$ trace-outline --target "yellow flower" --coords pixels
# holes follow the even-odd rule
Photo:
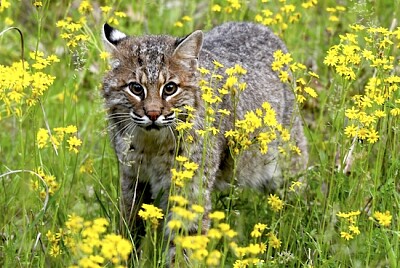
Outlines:
[[[304,91],[313,98],[317,98],[318,96],[318,95],[314,89],[310,87],[304,87]]]
[[[251,231],[250,236],[256,238],[261,236],[262,234],[260,230],[254,229],[255,230]]]
[[[274,247],[272,248],[279,249],[281,246],[281,242],[274,233],[269,233],[268,235],[269,239],[268,242],[269,246]]]
[[[370,143],[374,143],[378,141],[379,137],[378,132],[376,130],[372,129],[370,129],[368,134],[367,135],[367,141]]]
[[[73,213],[74,214],[68,215],[68,219],[65,225],[71,232],[76,234],[77,233],[83,228],[83,224],[84,220],[82,217],[78,216],[77,215]]]
[[[344,218],[348,218],[357,216],[361,214],[362,213],[358,210],[356,211],[352,211],[347,213],[339,212],[336,214],[338,217]]]
[[[178,21],[174,23],[174,27],[182,28],[183,27],[183,23],[180,21]]]
[[[282,69],[279,73],[279,75],[278,75],[281,81],[285,83],[289,82],[289,73],[286,71],[282,71]]]
[[[247,72],[248,71],[241,66],[242,65],[236,64],[235,63],[234,69],[235,73],[239,75],[245,75]]]
[[[184,206],[190,202],[185,198],[182,196],[171,196],[170,195],[169,200],[178,204],[178,206]]]
[[[36,7],[42,7],[43,5],[42,1],[36,1],[32,4]]]
[[[197,217],[198,219],[198,215],[182,207],[172,207],[171,210],[175,216],[178,216],[189,221],[194,221]]]
[[[124,12],[119,11],[115,11],[114,14],[114,15],[118,17],[123,18],[127,17],[127,14]]]
[[[254,255],[256,255],[260,253],[261,252],[261,248],[260,250],[259,244],[256,244],[250,243],[247,248],[248,253]]]
[[[302,182],[298,181],[293,181],[291,184],[290,188],[289,186],[289,191],[294,192],[295,190],[295,188],[300,188],[302,186]]]
[[[68,134],[72,134],[77,132],[77,127],[73,125],[71,125],[67,126],[65,129],[64,127],[64,132]]]
[[[199,67],[198,69],[201,74],[208,74],[211,72],[209,70],[203,67]]]
[[[291,145],[290,147],[291,151],[298,155],[301,155],[301,151],[299,147],[295,145]]]
[[[352,234],[348,233],[349,232],[342,231],[340,234],[342,238],[343,238],[348,241],[349,240],[354,238]]]
[[[181,163],[186,162],[189,160],[188,158],[180,155],[175,158],[176,161]]]
[[[163,215],[164,216],[161,209],[154,206],[155,205],[147,204],[142,204],[142,208],[138,213],[138,214],[141,218],[145,220],[149,220],[153,225],[153,226],[157,226],[158,225],[158,221],[159,219],[163,219]]]
[[[358,227],[354,225],[350,225],[349,228],[349,229],[353,234],[358,235],[360,234],[360,231]]]
[[[198,250],[199,249],[204,249],[206,248],[209,241],[209,238],[203,235],[195,235],[191,236],[179,236],[175,238],[175,243],[182,246],[183,248],[188,249]]]
[[[220,5],[216,4],[214,4],[211,8],[212,11],[215,12],[220,12],[222,9]]]
[[[217,221],[221,220],[225,218],[225,216],[224,212],[219,211],[215,211],[215,212],[209,214],[209,218],[212,219],[217,220]]]
[[[400,115],[400,108],[394,108],[390,110],[390,114],[393,116],[397,116]]]
[[[346,136],[352,138],[350,137],[354,137],[357,136],[358,132],[358,127],[357,127],[352,124],[353,125],[350,125],[346,127],[344,132]]]
[[[212,250],[214,251],[210,252],[207,258],[206,262],[207,266],[218,266],[220,262],[220,260],[222,256],[221,252],[220,252],[217,250]]]
[[[224,88],[229,88],[227,89],[231,88],[238,83],[238,78],[235,76],[229,76],[226,80],[224,86]]]
[[[193,204],[192,206],[192,210],[195,212],[200,214],[204,213],[204,209],[203,207],[199,205]]]
[[[197,170],[199,165],[197,163],[191,162],[185,162],[183,165],[185,169],[193,171],[196,171]]]
[[[132,244],[127,240],[122,238],[122,236],[113,234],[107,234],[101,242],[101,247],[102,245],[101,252],[102,256],[110,260],[115,264],[119,262],[119,256],[122,260],[126,261],[131,253],[132,251]]]
[[[100,8],[102,12],[107,13],[110,11],[111,11],[112,8],[109,6],[101,6]]]
[[[67,141],[69,145],[69,151],[73,151],[74,153],[78,153],[78,148],[82,145],[82,141],[75,136],[71,136]]]
[[[4,23],[8,26],[10,26],[14,24],[14,22],[10,17],[6,17],[4,21]]]
[[[78,8],[78,12],[81,14],[83,14],[87,12],[91,12],[93,9],[92,4],[91,6],[90,2],[85,0],[86,1],[82,1]]]
[[[214,239],[220,239],[222,236],[222,234],[220,230],[218,229],[212,228],[208,230],[207,235],[209,238]]]
[[[53,257],[57,257],[57,256],[61,255],[62,251],[59,244],[52,244],[52,245],[49,251],[49,255]]]
[[[101,59],[105,60],[109,58],[110,57],[110,53],[106,52],[107,51],[102,51],[99,56],[100,56]]]
[[[213,63],[216,69],[217,68],[222,68],[225,66],[216,60],[214,60]]]
[[[192,18],[191,17],[186,15],[187,16],[183,16],[182,19],[182,21],[187,21],[188,22],[192,21]]]
[[[208,255],[208,253],[207,249],[203,248],[200,248],[200,249],[195,250],[191,256],[190,257],[191,259],[199,261],[203,261],[205,257],[209,256]]]
[[[46,147],[50,137],[47,130],[43,128],[41,128],[38,130],[37,137],[38,148],[42,148]]]
[[[80,173],[84,173],[91,174],[94,172],[93,161],[91,158],[88,158],[81,166],[79,170]]]
[[[226,116],[230,115],[230,111],[226,109],[219,109],[218,112],[219,113],[223,115],[227,115]]]
[[[391,224],[392,216],[390,212],[388,211],[387,211],[383,213],[378,211],[376,211],[375,213],[374,211],[373,217],[377,220],[379,224],[385,227],[387,227]]]
[[[283,209],[284,204],[282,200],[276,195],[274,194],[270,194],[267,200],[268,204],[270,205],[272,210],[276,212],[277,212]]]
[[[178,220],[170,220],[167,225],[169,229],[174,230],[179,230],[182,226],[182,221]]]
[[[231,229],[230,228],[229,224],[225,223],[220,223],[218,226],[222,232],[227,232]]]

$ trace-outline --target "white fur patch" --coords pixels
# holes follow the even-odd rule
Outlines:
[[[134,94],[130,91],[129,87],[125,87],[124,90],[125,92],[134,98],[139,102],[141,101],[141,98],[138,96]],[[146,94],[146,89],[145,91],[145,96]]]
[[[117,41],[122,39],[126,37],[126,34],[123,33],[119,31],[114,29],[110,34],[110,39],[113,41]]]

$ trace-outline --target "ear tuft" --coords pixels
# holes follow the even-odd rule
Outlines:
[[[128,36],[124,33],[110,26],[109,24],[105,23],[103,27],[103,42],[105,46],[108,50],[111,50],[116,49],[116,45],[122,40]]]

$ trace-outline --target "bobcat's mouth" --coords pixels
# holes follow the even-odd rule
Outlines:
[[[167,126],[162,126],[156,125],[153,121],[153,123],[149,125],[144,127],[147,131],[156,130],[160,130],[160,129],[165,127]]]
[[[145,115],[141,116],[132,111],[130,114],[133,121],[139,126],[148,131],[155,130],[159,130],[163,128],[171,126],[175,120],[175,113],[173,112],[167,115],[161,115],[156,118],[149,118],[149,116]]]

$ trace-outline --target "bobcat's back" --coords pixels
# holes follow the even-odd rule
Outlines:
[[[260,189],[275,189],[281,183],[282,169],[288,170],[292,173],[304,169],[308,160],[307,144],[304,135],[300,118],[293,110],[295,106],[294,95],[287,86],[281,82],[276,72],[272,71],[273,54],[277,49],[287,53],[287,49],[283,42],[267,28],[258,24],[234,22],[224,24],[213,29],[205,35],[203,46],[204,53],[200,56],[200,65],[212,69],[212,62],[214,58],[226,66],[231,66],[236,62],[248,71],[243,79],[247,84],[247,89],[241,93],[236,112],[241,119],[247,111],[259,109],[266,100],[274,108],[278,122],[291,130],[291,135],[302,152],[302,156],[294,157],[290,163],[279,162],[276,142],[271,144],[267,155],[262,155],[255,150],[245,152],[239,162],[238,180],[240,184]],[[232,160],[228,155],[221,163],[217,185],[224,185],[224,181],[231,176]],[[233,127],[233,117],[223,121],[222,129],[226,131]],[[232,105],[229,98],[222,104],[232,111]]]

